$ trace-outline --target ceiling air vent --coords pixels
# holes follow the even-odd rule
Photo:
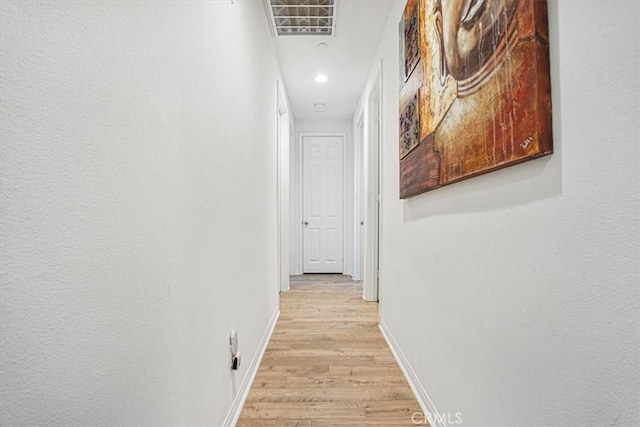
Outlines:
[[[334,36],[336,17],[336,6],[337,0],[266,0],[275,34],[278,36],[298,36],[311,35]]]

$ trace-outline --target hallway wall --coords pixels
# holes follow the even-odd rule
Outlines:
[[[276,256],[276,81],[280,75],[262,2],[76,2],[1,2],[1,177],[0,425],[221,425],[271,319],[277,311]],[[237,328],[243,360],[237,375],[230,372],[229,331]]]
[[[376,58],[383,58],[383,189],[380,306],[382,319],[420,385],[421,398],[429,397],[435,409],[455,421],[459,411],[464,425],[552,425],[556,426],[635,425],[639,418],[639,240],[639,83],[640,5],[637,1],[599,1],[549,2],[555,154],[550,156],[449,186],[403,201],[398,198],[398,25],[404,2],[396,2]],[[370,84],[379,63],[375,60],[371,72]]]
[[[298,119],[295,123],[295,137],[291,142],[291,179],[290,190],[291,194],[290,233],[290,274],[302,274],[302,253],[303,249],[301,245],[302,223],[302,155],[301,136],[306,133],[342,133],[346,134],[345,143],[345,154],[344,158],[345,166],[344,180],[346,195],[344,232],[344,274],[349,275],[353,274],[353,154],[352,125],[351,120],[327,119]]]

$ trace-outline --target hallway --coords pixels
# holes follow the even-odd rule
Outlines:
[[[432,427],[525,426],[587,427],[640,425],[640,11],[640,0],[223,0],[147,1],[2,0],[0,4],[0,426],[198,426],[217,427],[426,425],[423,410]],[[539,148],[542,134],[552,137],[553,155]],[[303,271],[344,273],[331,275],[301,275]]]
[[[362,284],[350,280],[346,275],[319,275],[293,276],[290,292],[281,294],[281,313],[237,425],[242,426],[305,426],[309,427],[359,425],[416,425],[411,420],[412,414],[422,411],[378,328],[378,304],[362,301]]]

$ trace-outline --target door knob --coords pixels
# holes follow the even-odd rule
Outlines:
[[[309,222],[308,224],[308,221],[304,221],[303,223],[305,227],[308,226]]]

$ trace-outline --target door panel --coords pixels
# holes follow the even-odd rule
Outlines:
[[[303,151],[303,222],[304,273],[343,273],[343,267],[343,138],[339,136],[305,136],[302,141]]]

